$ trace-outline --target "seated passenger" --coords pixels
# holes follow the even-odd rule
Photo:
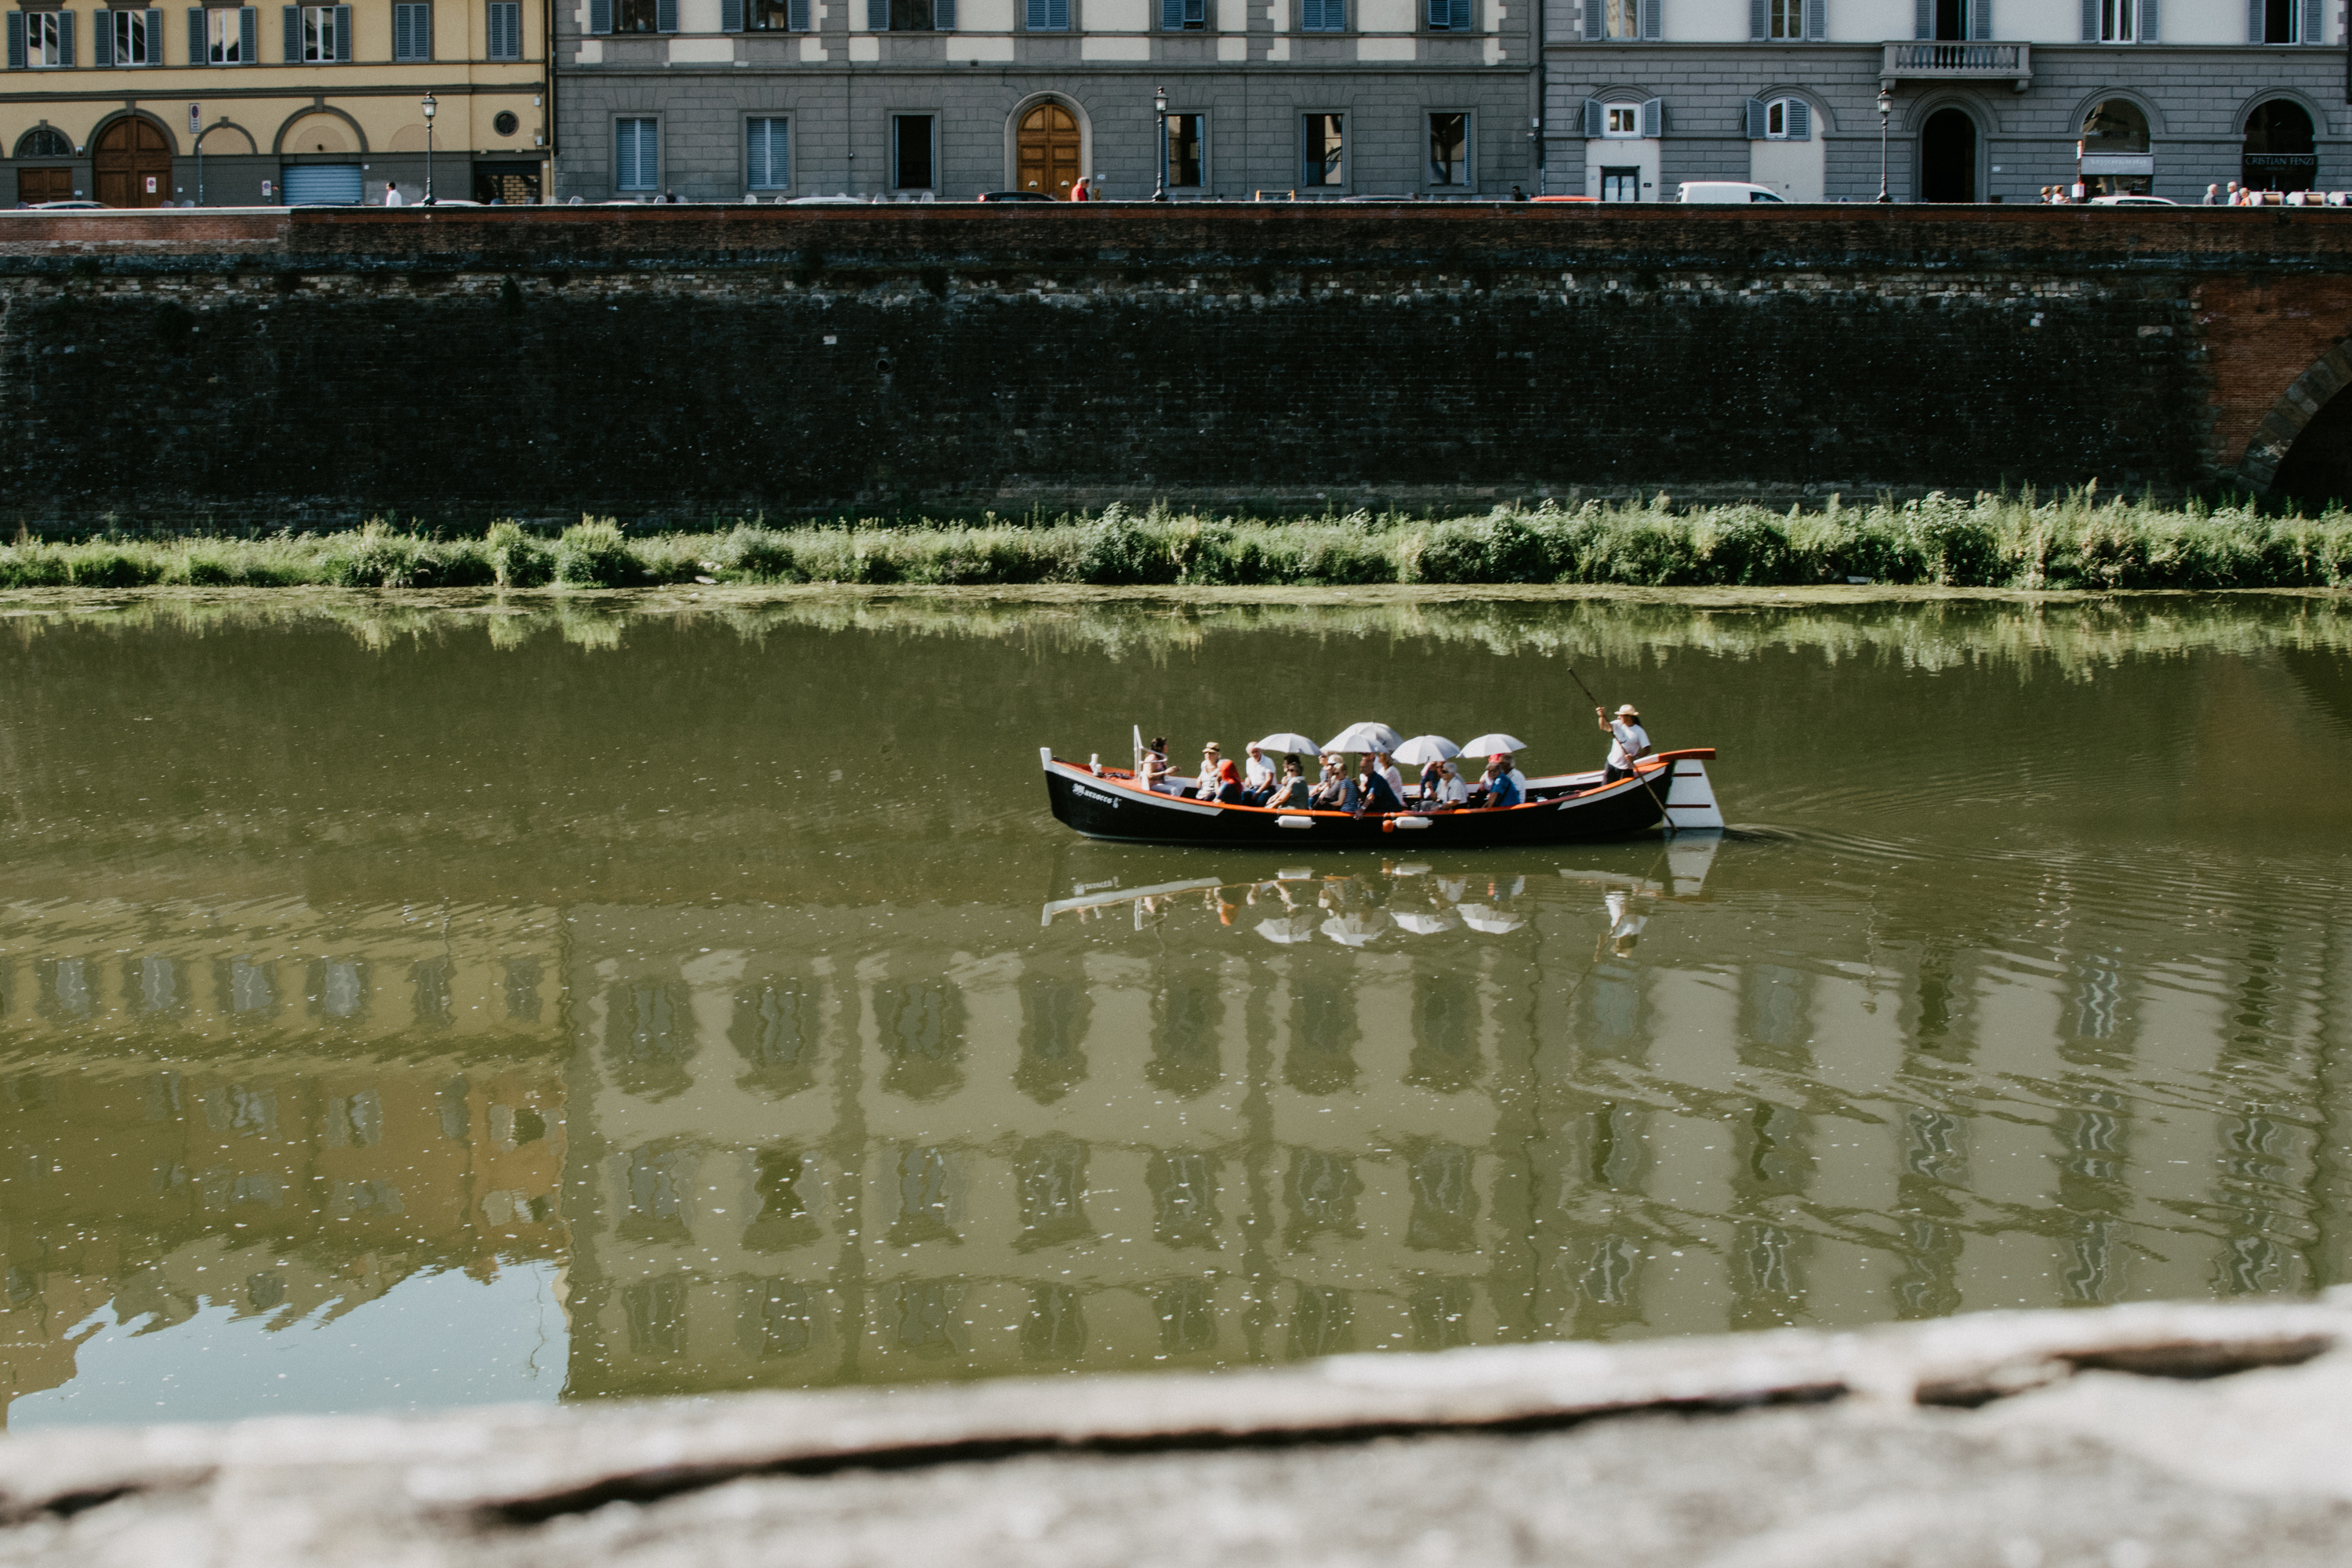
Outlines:
[[[1524,798],[1509,770],[1509,758],[1507,753],[1497,752],[1491,756],[1482,779],[1485,806],[1491,808],[1503,808],[1518,805]]]
[[[1192,794],[1196,798],[1207,800],[1215,798],[1219,786],[1219,768],[1222,762],[1221,749],[1217,742],[1212,742],[1204,746],[1202,761]]]
[[[1423,770],[1422,784],[1422,805],[1428,809],[1446,809],[1462,805],[1468,796],[1468,788],[1451,762],[1440,761]]]
[[[1166,792],[1169,769],[1166,754],[1167,742],[1164,737],[1155,737],[1147,746],[1138,771],[1137,782],[1147,790]]]
[[[1230,760],[1218,763],[1214,777],[1213,798],[1222,804],[1235,805],[1247,804],[1239,768]],[[1210,791],[1210,780],[1203,779],[1203,792]]]
[[[1384,752],[1377,753],[1378,771],[1385,777],[1401,803],[1403,799],[1405,792],[1402,773],[1390,753]]]
[[[1250,804],[1261,804],[1271,792],[1276,776],[1274,765],[1263,753],[1258,744],[1253,742],[1246,748],[1243,784],[1244,795]]]
[[[1348,783],[1337,754],[1327,754],[1322,758],[1322,776],[1311,792],[1313,802],[1317,806],[1333,809],[1340,808],[1347,794]]]
[[[1403,810],[1402,802],[1379,765],[1378,753],[1363,754],[1358,774],[1349,781],[1344,802],[1345,808],[1354,815],[1398,813]]]
[[[1301,811],[1310,808],[1312,793],[1297,756],[1285,759],[1282,776],[1264,804],[1269,807],[1286,810]]]

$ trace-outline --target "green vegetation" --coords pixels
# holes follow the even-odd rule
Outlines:
[[[1447,519],[1358,513],[1280,522],[1108,508],[1099,514],[1043,521],[887,526],[877,520],[785,529],[745,522],[722,532],[631,536],[613,519],[586,519],[551,540],[507,519],[478,538],[445,537],[373,521],[356,532],[246,539],[106,537],[70,544],[22,540],[0,550],[0,587],[319,584],[362,587],[625,587],[693,581],[884,584],[1273,585],[1552,584],[1751,587],[1864,581],[1966,587],[2089,589],[2352,586],[2352,515],[2335,508],[2315,519],[2264,516],[2252,505],[2170,509],[2082,492],[2043,501],[2026,496],[1944,497],[1777,513],[1757,505],[1675,510],[1663,498],[1645,505],[1544,506]]]

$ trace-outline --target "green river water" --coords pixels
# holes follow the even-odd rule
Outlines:
[[[1993,1308],[2306,1291],[2352,1276],[2352,602],[2283,595],[2063,603],[1517,600],[1213,603],[813,595],[394,600],[297,595],[0,603],[0,1367],[11,1427],[1268,1363],[1335,1352],[1877,1321]],[[1410,733],[1518,732],[1532,773],[1597,765],[1602,746],[1568,664],[1612,702],[1635,700],[1661,747],[1713,745],[1727,834],[1454,857],[1181,851],[1080,842],[1046,814],[1036,748],[1124,761],[1132,723],[1198,745],[1376,718]]]

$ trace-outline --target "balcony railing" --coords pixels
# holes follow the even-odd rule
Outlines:
[[[2022,93],[2031,86],[2032,75],[2029,43],[1924,41],[1885,44],[1882,81],[2007,79],[2015,90]]]

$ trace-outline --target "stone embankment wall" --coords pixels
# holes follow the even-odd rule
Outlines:
[[[2240,468],[2265,482],[2309,413],[2285,395],[2336,344],[2352,292],[2352,225],[2325,211],[1835,208],[1310,207],[1284,205],[1209,208],[550,208],[221,213],[0,214],[0,409],[6,420],[5,521],[37,529],[313,526],[382,514],[447,523],[614,512],[633,522],[1045,509],[1118,499],[1278,510],[1671,490],[1682,497],[2084,483],[2172,492],[2231,483]]]

